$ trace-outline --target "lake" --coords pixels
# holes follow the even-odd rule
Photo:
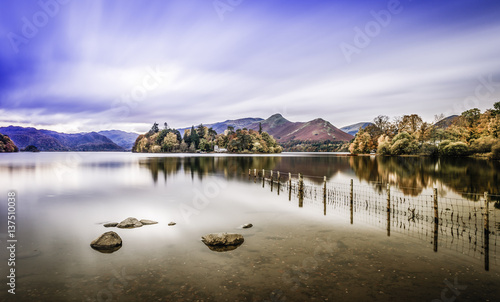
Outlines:
[[[0,178],[2,198],[0,240],[7,247],[8,192],[16,192],[16,299],[12,299],[5,281],[0,296],[1,301],[126,301],[447,301],[494,301],[499,293],[500,273],[496,246],[500,227],[500,162],[477,159],[439,159],[408,157],[347,156],[342,154],[286,153],[280,155],[146,154],[117,153],[41,153],[0,154]],[[225,252],[212,251],[200,241],[202,235],[219,232],[240,233],[246,240],[237,249]],[[123,246],[113,253],[102,253],[91,248],[89,243],[103,233],[113,230],[123,239]],[[121,221],[128,217],[156,220],[158,224],[132,229],[104,228],[103,223]],[[7,275],[8,252],[3,247],[1,273]],[[304,176],[303,198],[299,198],[298,173]],[[487,208],[483,192],[488,192],[490,201]],[[253,228],[240,229],[245,223],[253,223]],[[489,232],[482,230],[487,216]],[[437,212],[439,224],[433,223]]]

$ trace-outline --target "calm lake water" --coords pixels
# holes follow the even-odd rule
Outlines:
[[[393,158],[364,156],[352,157],[333,154],[287,154],[268,156],[200,155],[162,155],[119,153],[20,153],[0,154],[1,218],[0,241],[7,247],[7,193],[14,190],[17,194],[16,215],[16,296],[9,295],[4,281],[0,295],[0,301],[447,301],[495,301],[499,294],[500,272],[496,246],[499,232],[500,162],[472,159],[439,159],[407,157]],[[216,232],[242,233],[246,241],[235,250],[227,252],[210,251],[200,240],[203,235]],[[90,241],[112,229],[123,238],[123,247],[111,254],[100,253],[90,247]],[[103,223],[123,220],[128,217],[156,220],[159,224],[133,229],[104,228]],[[491,193],[488,216],[490,232],[485,238],[483,227],[485,207],[483,192]],[[305,175],[306,195],[303,201],[298,200],[296,182],[298,172]],[[434,233],[433,188],[438,189],[440,223]],[[270,170],[281,172],[282,184],[271,187]],[[387,214],[385,202],[387,184],[391,184],[391,211]],[[7,276],[7,252],[3,246],[1,274]],[[352,178],[354,189],[354,202],[351,208],[348,201],[349,183]],[[325,204],[322,193],[324,175],[327,179],[328,196]],[[254,169],[266,171],[266,179],[254,176]],[[294,187],[289,195],[288,173],[292,173]],[[248,230],[239,227],[246,223],[254,224]]]

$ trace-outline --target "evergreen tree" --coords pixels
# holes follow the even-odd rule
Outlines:
[[[195,130],[194,126],[192,126],[191,131],[190,137],[191,141],[191,145],[194,146],[195,150],[198,149],[200,138],[198,134]]]

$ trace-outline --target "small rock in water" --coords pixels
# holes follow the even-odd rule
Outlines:
[[[211,250],[220,252],[234,250],[244,242],[244,237],[240,234],[217,233],[219,234],[209,234],[202,237],[202,242],[210,248]]]
[[[167,226],[173,226],[177,224],[175,222],[171,222],[167,224],[169,225]]]
[[[91,242],[90,246],[95,249],[101,252],[106,253],[111,253],[121,248],[122,244],[122,240],[118,234],[112,231],[103,234],[99,237]]]
[[[119,228],[131,228],[142,227],[143,225],[142,223],[135,218],[131,217],[129,217],[121,222],[116,226]]]
[[[142,219],[141,218],[140,223],[144,224],[142,225],[147,225],[158,224],[158,222],[150,220]]]
[[[250,224],[245,224],[241,227],[244,228],[249,228],[253,227],[253,224],[249,223]]]
[[[107,223],[102,226],[106,227],[115,227],[119,224],[116,222],[110,222],[112,223]]]

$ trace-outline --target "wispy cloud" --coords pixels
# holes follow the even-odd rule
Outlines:
[[[201,122],[210,122],[249,116],[265,118],[279,110],[292,120],[305,121],[321,116],[338,126],[368,120],[379,114],[395,115],[417,113],[428,119],[441,112],[447,112],[474,92],[479,76],[490,75],[500,83],[500,39],[500,5],[490,1],[456,1],[437,4],[431,1],[401,1],[402,12],[392,16],[391,20],[349,64],[339,46],[343,42],[351,43],[355,36],[354,27],[362,28],[373,19],[372,11],[378,12],[387,8],[389,1],[306,1],[244,1],[221,21],[211,1],[124,1],[89,2],[69,1],[59,9],[28,43],[19,45],[19,52],[15,52],[8,37],[9,32],[22,35],[23,19],[31,20],[42,8],[35,3],[9,2],[0,14],[0,109],[0,125],[17,124],[75,131],[103,130],[108,127],[144,132],[155,121],[182,127]],[[147,94],[135,99],[130,94],[139,93],[149,69],[162,68],[162,81],[153,89],[143,89]],[[479,103],[481,109],[491,108],[494,99],[500,99],[500,87]]]

